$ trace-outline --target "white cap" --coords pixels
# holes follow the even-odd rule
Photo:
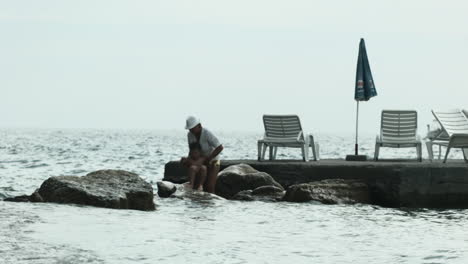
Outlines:
[[[200,120],[197,118],[193,116],[188,116],[186,120],[186,124],[185,129],[191,129],[198,125],[199,123],[200,125]]]

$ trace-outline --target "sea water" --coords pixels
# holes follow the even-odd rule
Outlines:
[[[156,199],[157,210],[152,212],[118,210],[72,205],[0,202],[0,263],[383,263],[468,263],[468,210],[394,209],[368,205],[323,205],[319,203],[279,203],[218,200],[203,201],[174,199]],[[83,175],[99,169],[121,169],[135,172],[156,187],[156,182],[162,179],[165,162],[178,159],[187,153],[186,135],[184,131],[148,131],[71,130],[3,129],[0,132],[0,198],[32,193],[47,177],[62,175]],[[214,130],[225,147],[222,159],[256,159],[256,140],[261,137],[261,133],[223,133]],[[320,158],[342,158],[354,150],[353,135],[319,135],[315,136],[320,145]],[[381,157],[415,158],[415,149],[382,149]],[[371,135],[360,138],[360,152],[372,156],[375,140]],[[300,150],[280,150],[277,158],[300,159]],[[461,155],[454,151],[453,156]]]

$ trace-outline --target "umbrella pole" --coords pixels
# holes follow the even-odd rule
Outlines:
[[[357,101],[356,119],[356,132],[355,136],[356,134],[355,145],[355,154],[357,157],[358,153],[358,124],[359,108],[359,101]]]

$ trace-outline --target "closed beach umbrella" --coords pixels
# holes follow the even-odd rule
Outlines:
[[[358,155],[358,127],[359,105],[359,101],[368,101],[372,97],[376,96],[377,94],[374,83],[369,63],[365,45],[364,39],[361,38],[359,48],[359,52],[357,66],[356,74],[355,93],[355,99],[357,103],[356,122],[356,136],[355,151],[355,155]]]

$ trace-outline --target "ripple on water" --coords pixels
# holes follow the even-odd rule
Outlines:
[[[28,163],[28,160],[7,160],[3,161],[0,161],[0,163],[20,163],[25,164],[23,163]]]
[[[31,169],[45,167],[49,166],[50,165],[46,163],[41,163],[37,164],[33,164],[25,166],[24,167],[24,168]]]
[[[86,174],[87,171],[82,169],[75,169],[71,170],[68,172],[66,172],[62,175],[69,175],[67,174],[73,175],[77,175],[77,176],[81,175]]]

